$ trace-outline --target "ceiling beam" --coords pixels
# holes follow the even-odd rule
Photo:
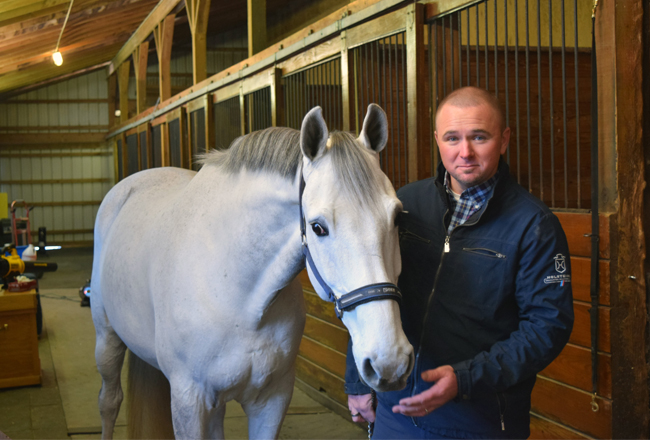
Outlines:
[[[135,49],[139,45],[148,38],[155,28],[182,0],[161,0],[158,4],[147,17],[124,45],[113,59],[109,65],[108,74],[111,75],[116,71],[117,67],[131,56]]]

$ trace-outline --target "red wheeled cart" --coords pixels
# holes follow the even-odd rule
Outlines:
[[[28,245],[32,243],[30,223],[29,216],[30,212],[33,208],[32,206],[28,206],[26,201],[22,200],[16,200],[12,202],[10,209],[12,217],[12,226],[13,242],[15,246],[24,245]],[[22,201],[24,212],[24,217],[16,217],[16,213],[17,205]],[[18,243],[18,235],[20,234],[22,238],[22,243]],[[19,228],[19,222],[21,223],[20,226]]]

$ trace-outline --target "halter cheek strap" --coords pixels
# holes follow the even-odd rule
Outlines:
[[[335,312],[337,317],[341,319],[344,311],[350,311],[362,304],[373,301],[387,299],[391,299],[396,301],[401,304],[402,295],[398,287],[391,283],[378,283],[367,285],[343,295],[337,299],[331,288],[323,279],[315,265],[307,244],[306,237],[306,223],[302,206],[302,200],[305,184],[304,178],[301,171],[301,177],[299,193],[300,220],[300,224],[302,243],[302,252],[312,273],[327,295],[330,301],[335,303]]]

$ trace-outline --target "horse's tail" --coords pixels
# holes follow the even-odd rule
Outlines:
[[[162,372],[136,356],[133,352],[129,351],[127,407],[128,411],[128,439],[174,439],[174,434],[172,422],[170,388],[169,382]]]

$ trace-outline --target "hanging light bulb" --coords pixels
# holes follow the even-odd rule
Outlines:
[[[61,66],[63,62],[62,54],[58,50],[54,52],[52,56],[53,61],[56,66]]]
[[[70,15],[70,14],[74,0],[71,0],[63,25],[60,32],[55,51],[52,55],[53,62],[57,66],[61,66],[63,62],[62,54],[60,53],[59,48],[60,43],[62,35]]]

